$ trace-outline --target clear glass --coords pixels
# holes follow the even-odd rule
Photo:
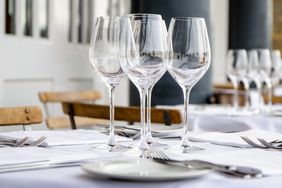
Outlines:
[[[110,151],[117,151],[124,148],[123,146],[119,145],[115,139],[114,132],[114,89],[118,86],[121,79],[125,75],[123,71],[120,66],[119,59],[119,50],[120,34],[122,23],[118,17],[97,17],[96,22],[92,36],[91,42],[89,50],[89,58],[92,65],[95,71],[106,85],[109,91],[110,111],[110,130],[109,139],[107,143],[106,147],[100,147]]]
[[[273,96],[273,91],[274,87],[278,85],[281,77],[281,71],[282,65],[281,54],[279,50],[272,50],[271,53],[271,57],[272,63],[270,77],[272,85],[272,87],[273,87],[271,91],[272,91],[271,97]],[[268,100],[272,103],[272,98],[271,98]]]
[[[237,49],[235,50],[230,50],[228,51],[227,62],[227,74],[233,84],[235,92],[235,99],[234,106],[235,110],[237,110],[238,104],[238,86],[241,80],[243,84],[245,89],[245,109],[249,110],[250,105],[249,100],[249,93],[250,87],[248,74],[248,59],[246,50],[242,49]]]
[[[131,22],[127,24],[132,28],[132,34],[129,29],[124,29],[122,36],[123,40],[120,54],[122,59],[121,64],[122,68],[129,78],[137,88],[139,92],[140,96],[141,118],[141,140],[138,148],[142,151],[148,150],[149,146],[147,142],[147,131],[152,130],[146,126],[145,118],[146,100],[146,95],[149,95],[147,103],[150,107],[150,93],[153,87],[158,80],[163,76],[166,71],[166,65],[168,58],[168,52],[166,36],[166,31],[163,25],[163,21],[160,19],[150,19],[150,15],[146,20],[144,19],[131,19]],[[147,113],[148,115],[147,123],[150,122],[150,109]],[[150,123],[146,125],[150,125]]]
[[[260,75],[260,69],[258,55],[257,50],[249,50],[248,53],[248,75],[251,81],[254,81],[255,84],[259,95],[258,100],[258,111],[260,112],[262,109],[262,100],[263,102],[262,93],[262,87]]]
[[[188,17],[184,18],[172,18],[169,27],[168,35],[169,57],[169,62],[167,68],[169,72],[176,82],[179,84],[183,91],[184,99],[184,119],[183,126],[184,132],[182,137],[181,146],[181,151],[186,152],[197,150],[200,149],[191,145],[188,139],[189,134],[188,127],[188,112],[189,98],[190,92],[192,88],[204,75],[207,71],[210,65],[211,54],[209,40],[206,28],[205,20],[202,18],[191,18]]]
[[[272,66],[271,57],[269,49],[258,49],[257,51],[258,53],[259,67],[259,74],[261,79],[262,85],[265,84],[268,98],[267,104],[267,108],[263,108],[268,112],[272,107],[272,85],[270,77],[271,73]]]
[[[156,144],[159,146],[163,145],[163,144],[156,142],[153,138],[151,132],[151,103],[152,91],[155,84],[154,84],[146,90],[146,98],[145,96],[146,102],[146,107],[147,105],[146,112],[146,126],[145,131],[146,139],[147,143],[151,145]],[[137,14],[132,14],[126,15],[131,19],[131,23],[134,24],[134,21],[138,20],[142,21],[155,20],[159,21],[163,21],[164,32],[165,31],[166,33],[166,28],[165,23],[162,19],[162,16],[157,14],[153,14],[135,13]]]

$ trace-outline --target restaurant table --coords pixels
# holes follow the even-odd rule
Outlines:
[[[282,116],[274,116],[260,115],[238,116],[215,115],[210,115],[206,114],[208,115],[191,115],[190,122],[190,130],[197,131],[211,131],[228,132],[232,132],[245,131],[251,129],[259,129],[281,133],[282,133]]]
[[[260,129],[282,133],[282,105],[275,105],[273,108],[273,112],[265,112],[259,113],[252,111],[246,111],[242,110],[236,111],[230,106],[216,105],[189,105],[189,129],[195,131],[209,131],[228,132],[232,132],[245,131],[251,129]],[[176,106],[160,106],[158,107],[178,109],[183,111],[183,105],[178,105]]]
[[[22,171],[5,173],[0,174],[0,188],[30,188],[34,187],[47,188],[55,188],[60,187],[75,188],[79,187],[88,188],[93,188],[97,187],[102,188],[125,188],[138,187],[142,188],[146,187],[163,188],[184,188],[188,187],[199,188],[211,187],[213,188],[224,187],[245,188],[249,187],[264,188],[268,186],[272,188],[281,188],[282,184],[282,175],[253,179],[242,179],[223,176],[212,172],[202,177],[194,179],[171,181],[153,181],[145,182],[125,181],[99,178],[89,175],[78,166],[74,167],[68,167],[44,169]],[[80,145],[76,146],[61,146],[49,148],[50,149],[65,151],[75,151],[79,152],[88,151],[94,146],[91,145]],[[219,146],[207,143],[192,143],[202,147],[213,150],[236,150],[239,149],[225,146]],[[125,157],[125,156],[119,153],[114,153],[98,152],[98,159],[105,159]]]

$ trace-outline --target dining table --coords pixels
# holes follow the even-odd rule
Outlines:
[[[253,178],[242,178],[225,175],[212,171],[202,176],[194,178],[183,178],[176,180],[166,179],[168,180],[141,179],[137,181],[129,179],[118,179],[110,177],[101,177],[86,172],[82,167],[83,162],[75,165],[46,168],[23,169],[12,171],[4,171],[0,173],[0,188],[23,188],[28,187],[53,188],[62,187],[75,188],[79,187],[88,188],[92,188],[96,187],[103,188],[125,188],[138,187],[142,188],[146,187],[165,188],[184,188],[188,187],[199,188],[209,187],[213,188],[226,187],[230,188],[235,187],[247,188],[248,187],[264,188],[268,186],[272,188],[280,188],[282,185],[282,154],[281,150],[258,149],[251,147],[238,147],[235,145],[223,144],[222,140],[229,137],[221,134],[234,134],[236,131],[238,135],[243,134],[253,135],[258,131],[259,135],[268,134],[271,136],[282,137],[280,124],[282,123],[282,116],[257,115],[229,116],[221,114],[214,115],[201,112],[203,113],[192,113],[191,117],[198,122],[191,123],[193,130],[191,137],[196,139],[190,139],[193,145],[203,149],[198,154],[194,152],[183,154],[189,158],[194,155],[203,157],[205,159],[214,158],[215,162],[217,157],[220,163],[221,155],[227,154],[224,160],[228,161],[228,158],[233,158],[231,162],[235,160],[246,162],[245,164],[251,164],[255,167],[261,168],[265,167],[270,174],[263,177]],[[40,149],[51,153],[62,152],[69,152],[79,154],[84,154],[93,155],[91,162],[117,160],[137,160],[141,157],[132,155],[128,151],[108,152],[92,148],[95,143],[82,141],[80,143],[56,144],[40,147]],[[80,133],[86,136],[92,134],[91,130],[69,130],[60,132],[52,131],[39,131],[40,134],[44,134],[47,138],[54,133],[58,135],[62,134],[66,135],[76,133]],[[176,146],[180,141],[180,137],[169,137],[155,138],[157,142],[163,143],[170,147]],[[23,147],[20,155],[32,156],[32,147]],[[0,148],[0,161],[5,162],[1,152],[4,154],[9,152],[8,148]],[[132,145],[138,145],[138,139],[128,141]],[[16,131],[13,133],[6,133],[14,136],[23,132]],[[225,126],[234,128],[219,132]],[[37,131],[30,131],[26,134],[36,135]],[[219,140],[219,142],[211,142],[214,138]],[[209,132],[213,134],[209,141],[208,137],[210,136]],[[237,123],[239,129],[235,131]],[[240,129],[240,125],[243,125],[244,129]],[[253,130],[250,132],[243,132],[247,130]],[[166,126],[165,132],[169,132]],[[272,128],[262,128],[264,127],[270,126]],[[123,140],[124,144],[127,141]],[[17,154],[12,157],[17,157]],[[172,177],[174,172],[171,172]]]
[[[168,181],[129,181],[95,177],[86,173],[80,166],[75,166],[69,167],[52,168],[20,171],[4,173],[0,173],[0,188],[17,188],[15,187],[23,188],[39,187],[43,188],[56,187],[75,188],[79,187],[88,188],[98,187],[113,188],[140,187],[171,188],[193,187],[197,188],[212,187],[216,188],[221,187],[242,187],[240,188],[251,187],[264,188],[268,186],[280,188],[282,184],[282,175],[271,176],[267,177],[250,179],[245,179],[225,176],[213,172],[201,177],[193,179]],[[82,152],[91,149],[91,145],[76,146],[69,146],[48,148],[54,150],[68,150]],[[106,159],[121,158],[120,154],[114,153],[115,154],[105,153],[97,153],[100,159]],[[221,146],[217,146],[205,143],[205,149],[210,147],[214,150],[230,150],[230,147]]]

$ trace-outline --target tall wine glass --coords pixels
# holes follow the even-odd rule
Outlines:
[[[147,105],[146,112],[146,129],[145,127],[146,140],[148,144],[154,144],[155,142],[158,146],[163,145],[160,143],[156,143],[154,140],[151,133],[151,102],[152,92],[153,88],[157,81],[157,79],[146,91],[146,107]],[[166,28],[165,22],[162,20],[162,16],[157,14],[149,14],[137,13],[135,14],[129,14],[128,16],[131,20],[131,21],[134,25],[134,21],[139,20],[145,21],[149,20],[153,20],[162,21],[165,33],[167,31]]]
[[[119,17],[98,17],[96,21],[95,27],[93,32],[90,46],[89,51],[89,58],[92,65],[95,71],[106,85],[109,91],[110,109],[110,130],[109,139],[107,143],[103,149],[111,151],[117,151],[125,148],[118,144],[115,138],[114,133],[114,94],[115,88],[119,85],[121,78],[125,75],[123,71],[120,66],[119,59],[119,52],[120,32],[122,25]]]
[[[261,111],[262,109],[262,100],[263,102],[262,93],[262,87],[260,75],[260,68],[258,55],[257,50],[256,50],[253,49],[248,51],[248,75],[252,81],[254,81],[257,90],[259,95],[258,99],[258,111]]]
[[[169,56],[170,60],[167,68],[170,74],[183,90],[184,100],[184,121],[183,125],[184,133],[182,137],[181,146],[181,151],[185,153],[185,152],[196,150],[200,149],[191,145],[188,139],[189,134],[188,129],[188,112],[189,98],[190,92],[193,87],[203,76],[207,71],[210,65],[211,54],[209,40],[206,28],[205,20],[201,18],[181,17],[183,18],[172,18],[169,27],[168,36]]]
[[[273,90],[274,87],[278,84],[279,84],[279,82],[281,74],[282,62],[281,58],[281,54],[279,50],[272,50],[271,53],[271,58],[272,62],[270,78],[272,83],[272,87],[273,87],[271,91],[273,92]],[[272,102],[272,99],[270,99],[268,100]],[[270,96],[273,96],[273,94],[272,92],[272,95]]]
[[[139,92],[140,96],[141,118],[141,140],[138,148],[142,151],[149,149],[147,141],[146,133],[145,120],[146,94],[150,87],[151,87],[162,77],[166,70],[166,65],[168,57],[167,52],[168,52],[167,45],[166,36],[166,32],[164,29],[162,20],[154,19],[150,19],[149,16],[146,20],[142,19],[138,19],[131,21],[132,29],[132,33],[130,34],[128,29],[125,30],[122,35],[124,42],[120,43],[125,46],[120,48],[122,52],[121,53],[122,59],[121,64],[122,68],[129,78],[137,88]]]
[[[268,108],[263,108],[267,111],[269,111],[271,109],[272,105],[272,85],[270,77],[271,73],[271,69],[272,65],[270,52],[269,49],[258,49],[257,52],[258,52],[258,56],[260,69],[260,74],[261,80],[266,86],[268,99],[267,104]]]
[[[233,50],[229,50],[228,54],[227,63],[227,71],[230,79],[234,86],[235,92],[238,92],[238,86],[240,81],[242,81],[244,85],[245,91],[245,109],[249,109],[249,80],[247,75],[248,71],[248,61],[247,54],[246,50],[242,49],[235,49]]]

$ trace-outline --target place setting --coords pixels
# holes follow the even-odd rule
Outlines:
[[[15,147],[15,155],[20,155],[25,150],[24,144],[30,146],[30,153],[36,157],[26,161],[12,161],[2,166],[2,172],[33,169],[73,166],[80,166],[87,173],[94,177],[136,181],[162,181],[199,178],[213,172],[229,177],[248,179],[253,178],[259,178],[281,172],[267,163],[262,165],[264,157],[262,157],[256,161],[244,160],[256,153],[261,156],[280,156],[281,135],[259,130],[254,130],[232,133],[206,132],[190,132],[190,125],[190,108],[199,111],[199,115],[203,115],[205,109],[195,106],[190,106],[189,100],[190,92],[195,84],[204,76],[210,65],[211,56],[209,40],[204,19],[188,17],[172,18],[167,32],[164,21],[160,15],[150,14],[131,14],[124,17],[98,17],[93,32],[89,50],[89,59],[93,68],[107,87],[109,92],[109,110],[110,124],[106,131],[95,130],[49,131],[20,131],[1,133],[3,144],[9,140],[12,144],[11,151]],[[151,116],[151,94],[154,86],[167,70],[183,91],[184,104],[181,108],[182,118],[182,126],[157,130],[152,129]],[[140,96],[140,126],[133,125],[115,126],[115,106],[114,93],[120,82],[124,77],[128,77],[131,82],[136,86]],[[78,154],[71,150],[63,149],[69,147],[78,148],[83,145],[87,148],[85,153]],[[214,110],[208,112],[212,115],[216,114]],[[39,157],[42,152],[45,157]],[[60,152],[56,147],[64,150]],[[102,154],[108,158],[103,159]],[[250,107],[247,103],[246,109]],[[209,149],[218,147],[220,149]]]
[[[0,37],[3,59],[2,71],[0,85],[0,182],[3,187],[109,187],[187,187],[280,187],[282,172],[282,69],[280,26],[282,22],[278,18],[282,4],[275,0],[267,1],[260,0],[254,1],[233,0],[216,2],[187,0],[177,2],[164,0],[120,1],[111,0],[102,2],[86,0],[70,0],[57,2],[48,0],[37,1],[29,0],[21,2],[10,0],[5,0],[0,6],[3,10],[3,32]],[[15,56],[10,52],[18,52]]]

